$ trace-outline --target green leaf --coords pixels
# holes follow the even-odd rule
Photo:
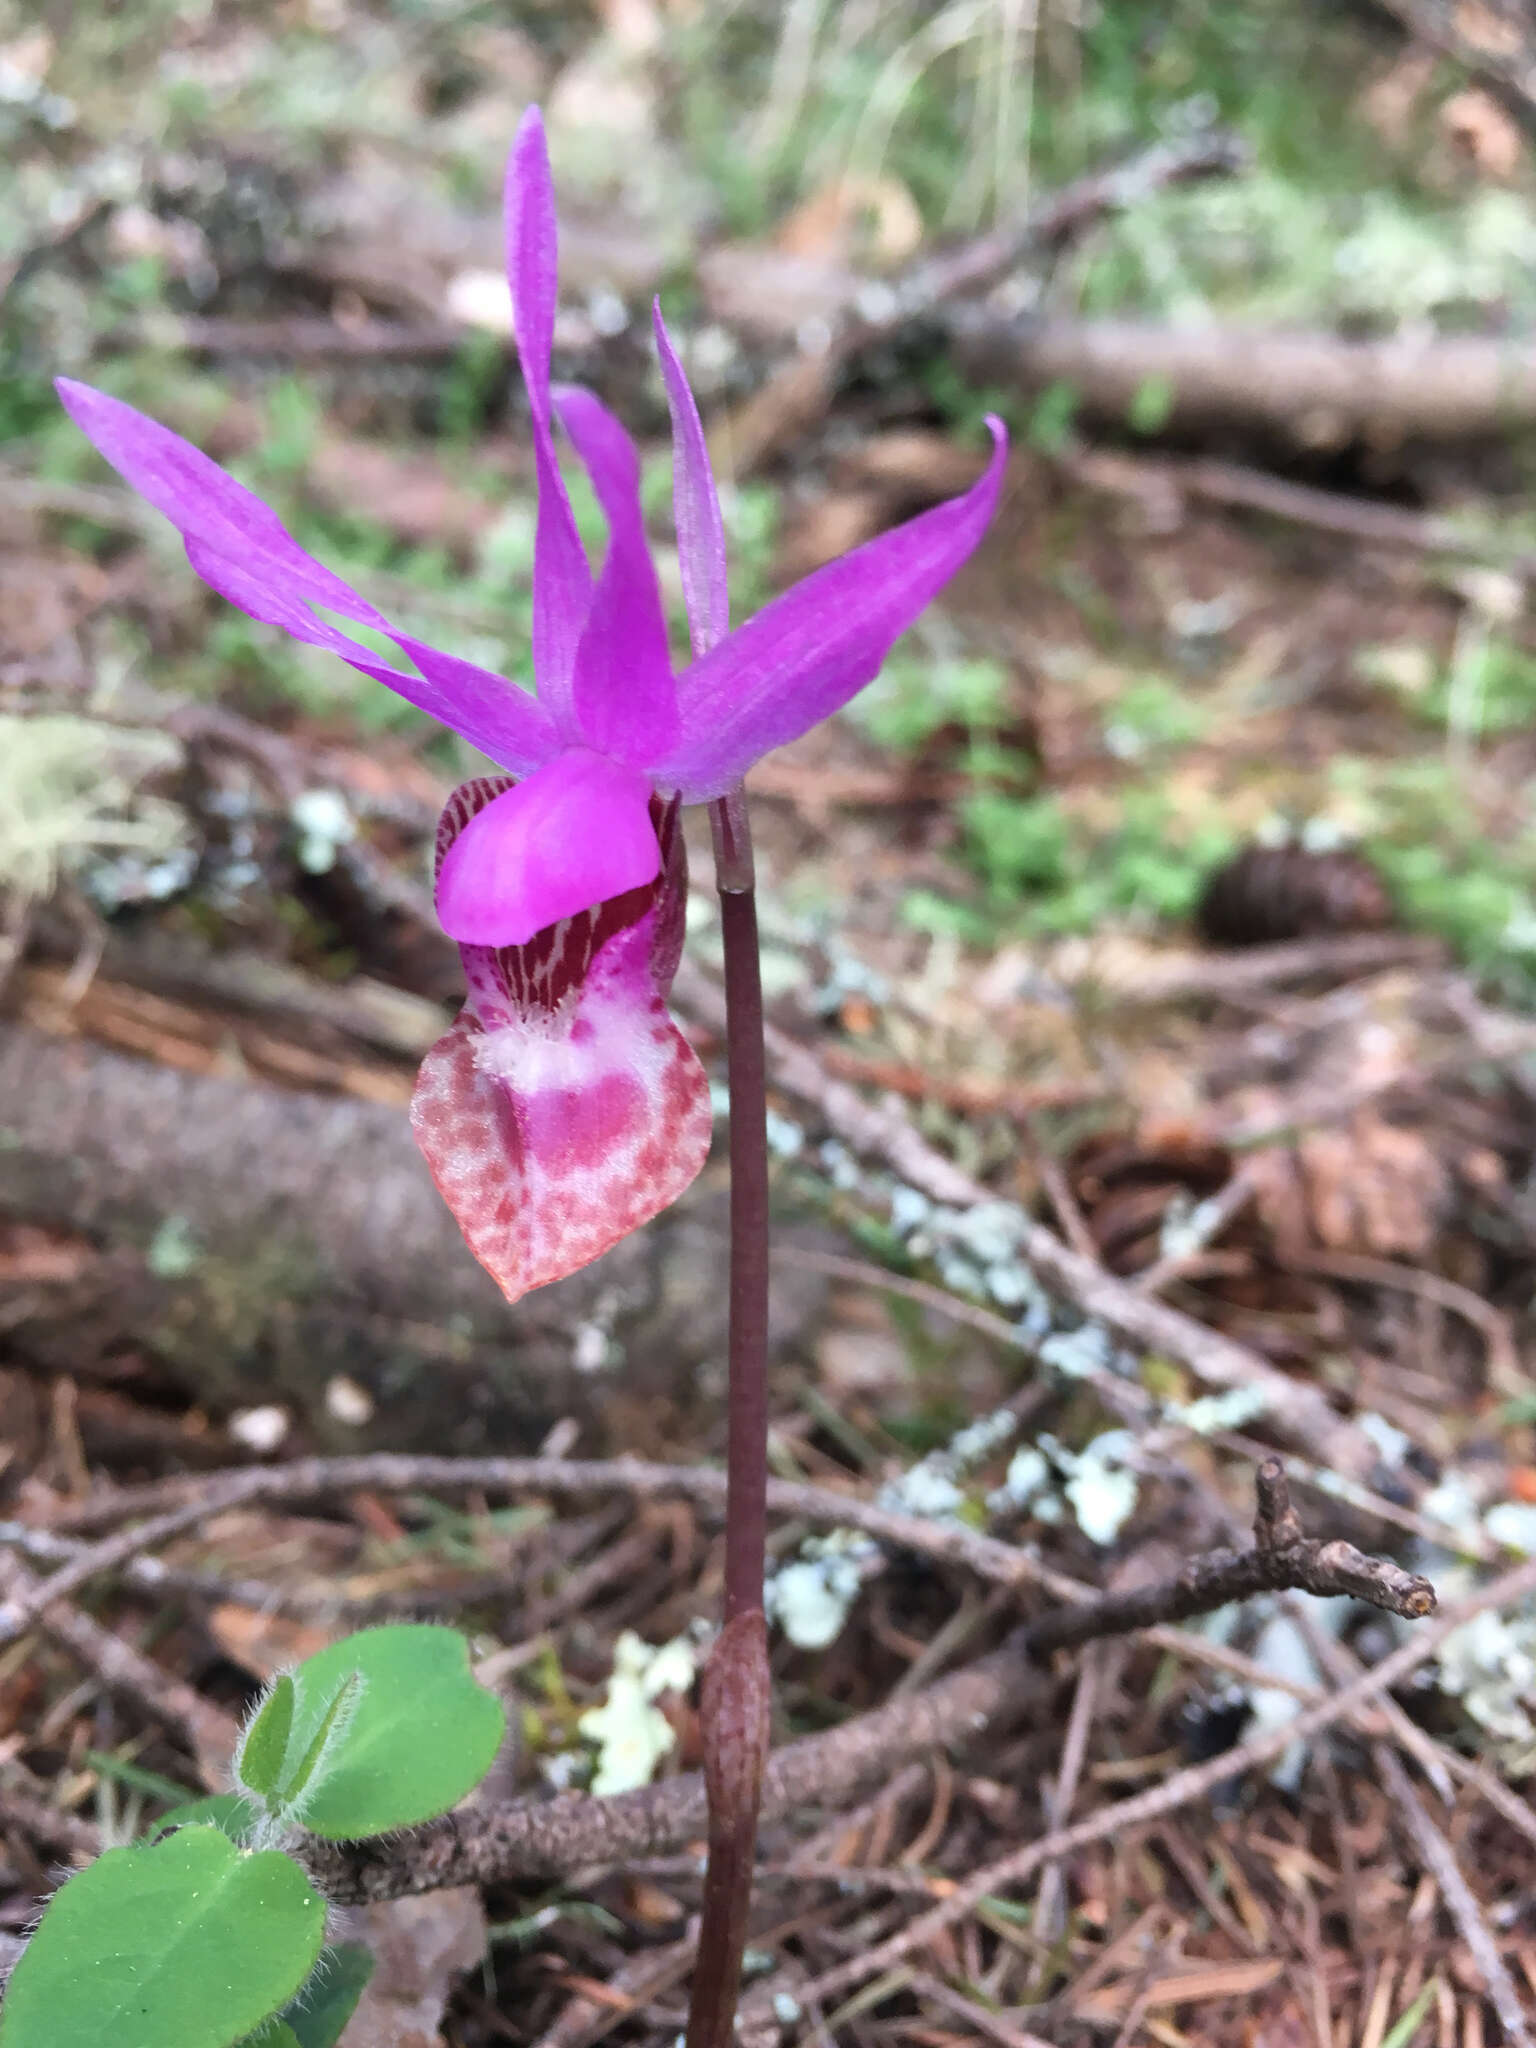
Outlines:
[[[362,1630],[308,1659],[293,1672],[297,1696],[295,1734],[308,1748],[349,1673],[360,1672],[365,1685],[341,1740],[330,1746],[303,1812],[304,1826],[326,1839],[353,1839],[416,1824],[451,1809],[488,1771],[503,1738],[506,1720],[500,1701],[473,1681],[465,1637],[448,1627],[404,1624]]]
[[[324,1941],[325,1906],[299,1865],[279,1852],[243,1853],[215,1826],[189,1826],[154,1844],[110,1851],[60,1888],[15,1968],[0,2013],[0,2048],[228,2048],[284,2006],[311,1972]]]
[[[247,2042],[241,2044],[241,2048],[301,2048],[301,2044],[291,2027],[283,2019],[271,2020],[257,2033],[249,2037]]]
[[[283,1785],[281,1803],[286,1810],[298,1809],[311,1782],[323,1782],[327,1772],[321,1763],[345,1741],[353,1712],[365,1689],[365,1682],[360,1671],[353,1669],[342,1681],[325,1711],[313,1739],[291,1776]]]
[[[362,1944],[347,1943],[326,1951],[311,1981],[282,2015],[300,2048],[335,2048],[354,2012],[375,1967],[373,1954]]]
[[[250,1801],[237,1792],[208,1795],[172,1808],[155,1823],[152,1832],[158,1838],[169,1829],[208,1823],[218,1828],[235,1844],[244,1846],[256,1825],[257,1813]]]
[[[275,1680],[247,1728],[236,1755],[233,1768],[238,1782],[269,1805],[273,1803],[282,1776],[293,1724],[296,1689],[292,1677],[284,1673]]]

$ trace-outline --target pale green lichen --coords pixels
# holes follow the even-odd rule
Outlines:
[[[93,856],[130,851],[146,862],[164,861],[184,847],[185,821],[177,806],[142,789],[148,777],[175,768],[182,758],[180,744],[168,735],[112,725],[100,720],[69,715],[0,715],[0,883],[28,899],[46,898],[62,875],[78,872]]]
[[[1241,1429],[1264,1414],[1268,1405],[1268,1395],[1255,1387],[1235,1387],[1218,1394],[1204,1396],[1188,1404],[1170,1404],[1166,1411],[1168,1419],[1202,1436]]]
[[[842,1631],[868,1571],[879,1555],[878,1546],[867,1536],[848,1529],[836,1529],[822,1537],[808,1538],[801,1546],[798,1556],[772,1574],[765,1584],[764,1603],[767,1616],[781,1627],[786,1637],[799,1649],[818,1650],[828,1647]]]
[[[697,1665],[696,1648],[680,1637],[656,1648],[631,1631],[623,1631],[615,1644],[613,1669],[605,1703],[580,1715],[578,1733],[598,1746],[598,1759],[591,1783],[594,1794],[607,1795],[635,1789],[649,1783],[657,1765],[675,1745],[675,1731],[653,1702],[666,1691],[685,1693],[692,1685]]]

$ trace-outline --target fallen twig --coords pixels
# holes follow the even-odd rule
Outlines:
[[[1055,1234],[1021,1212],[1021,1256],[1043,1281],[1130,1342],[1179,1360],[1210,1386],[1252,1388],[1262,1394],[1271,1423],[1327,1468],[1364,1483],[1375,1470],[1380,1457],[1370,1439],[1334,1410],[1319,1388],[1287,1378],[1255,1353],[1145,1294],[1063,1243]],[[909,1184],[941,1203],[965,1209],[994,1199],[992,1192],[932,1148],[896,1106],[870,1104],[849,1086],[830,1077],[813,1053],[771,1024],[765,1034],[774,1082],[818,1109],[838,1135],[856,1151],[880,1158]],[[676,986],[685,1003],[711,1020],[718,1014],[719,996],[712,983],[685,961]]]
[[[1174,1578],[1103,1597],[1093,1603],[1093,1626],[1085,1610],[1074,1629],[1074,1608],[1063,1608],[1034,1626],[1034,1647],[1056,1647],[1188,1618],[1266,1590],[1293,1589],[1328,1595],[1344,1594],[1413,1619],[1433,1613],[1434,1595],[1430,1582],[1340,1540],[1324,1542],[1304,1538],[1291,1502],[1281,1461],[1271,1458],[1259,1467],[1256,1477],[1258,1496],[1254,1547],[1243,1552],[1217,1550],[1190,1560]]]
[[[1443,517],[1376,500],[1317,488],[1211,457],[1183,461],[1081,447],[1059,458],[1073,480],[1101,492],[1145,502],[1155,494],[1184,496],[1228,507],[1251,510],[1282,521],[1361,541],[1367,545],[1504,564],[1524,574],[1536,569],[1536,556],[1497,531],[1472,528]]]
[[[1176,429],[1235,422],[1267,428],[1297,447],[1323,449],[1362,439],[1381,446],[1408,439],[1451,441],[1502,434],[1536,421],[1536,349],[1525,343],[1490,337],[1394,338],[1360,342],[1327,334],[1222,325],[1174,328],[1114,319],[1009,320],[982,308],[958,304],[943,315],[951,357],[963,375],[985,382],[1032,389],[1069,381],[1089,414],[1123,421],[1139,390],[1154,381],[1168,393],[1170,426]]]
[[[921,258],[895,283],[874,283],[860,292],[814,354],[797,353],[773,373],[766,384],[721,431],[719,437],[737,473],[749,471],[790,435],[805,433],[826,414],[840,369],[863,348],[882,342],[960,299],[986,290],[1024,262],[1110,212],[1123,210],[1169,184],[1237,172],[1248,159],[1244,143],[1225,131],[1214,130],[1183,141],[1157,144],[1120,166],[1087,175],[1041,203],[1022,219],[937,256]]]
[[[1522,1369],[1508,1317],[1470,1289],[1432,1271],[1366,1255],[1323,1249],[1287,1249],[1284,1262],[1295,1269],[1358,1284],[1410,1292],[1456,1314],[1475,1329],[1487,1349],[1488,1386],[1505,1398],[1527,1395],[1532,1383]]]
[[[837,1997],[903,1962],[913,1952],[927,1946],[991,1894],[1014,1888],[1043,1864],[1152,1821],[1209,1794],[1215,1787],[1280,1756],[1293,1742],[1306,1741],[1404,1679],[1427,1660],[1450,1634],[1485,1612],[1512,1604],[1536,1592],[1536,1560],[1528,1560],[1447,1611],[1350,1685],[1312,1709],[1200,1765],[1183,1770],[1145,1792],[1111,1804],[1082,1821],[1053,1832],[972,1874],[945,1900],[912,1921],[897,1934],[813,1979],[803,1992],[808,2001]],[[743,2026],[774,2024],[772,2013],[749,1999],[743,2014]]]
[[[1341,1544],[1313,1544],[1302,1537],[1276,1460],[1262,1474],[1253,1549],[1195,1559],[1174,1577],[1128,1593],[1096,1596],[1056,1610],[1016,1630],[1004,1646],[972,1666],[831,1731],[783,1746],[769,1757],[762,1794],[764,1819],[853,1796],[856,1790],[909,1756],[969,1738],[995,1716],[1025,1702],[1039,1679],[1038,1659],[1050,1651],[1217,1607],[1256,1590],[1287,1586],[1359,1595],[1410,1617],[1431,1612],[1434,1595],[1427,1583]],[[704,1819],[703,1779],[694,1773],[609,1799],[572,1797],[453,1815],[420,1831],[405,1845],[313,1845],[307,1854],[316,1879],[338,1903],[354,1903],[458,1884],[492,1882],[523,1875],[564,1875],[591,1863],[620,1863],[694,1839]]]
[[[165,1564],[161,1559],[137,1554],[102,1564],[94,1546],[54,1531],[14,1522],[0,1524],[0,1547],[12,1547],[34,1561],[54,1563],[87,1560],[89,1576],[112,1574],[134,1589],[163,1601],[167,1596],[182,1595],[195,1600],[240,1605],[260,1612],[312,1619],[411,1617],[447,1611],[459,1611],[520,1588],[523,1574],[512,1567],[482,1572],[445,1586],[424,1585],[355,1595],[328,1583],[294,1586],[227,1576],[220,1571]],[[136,1543],[145,1543],[145,1524],[129,1533]],[[208,1511],[199,1502],[194,1520],[201,1521]]]
[[[556,1458],[451,1458],[383,1453],[347,1458],[318,1458],[173,1479],[107,1494],[63,1509],[51,1525],[56,1529],[83,1530],[142,1514],[177,1513],[179,1526],[254,1502],[290,1501],[358,1491],[541,1493],[561,1497],[619,1492],[641,1497],[675,1495],[723,1507],[726,1481],[724,1472],[706,1467],[664,1465],[624,1459],[579,1461]],[[779,1479],[768,1480],[769,1509],[818,1524],[856,1528],[889,1544],[963,1567],[994,1583],[1050,1585],[1053,1575],[1018,1548],[963,1526],[906,1515],[825,1488]],[[107,1569],[142,1548],[143,1523],[117,1543]]]
[[[176,1679],[117,1635],[65,1601],[56,1600],[36,1614],[37,1625],[95,1675],[107,1689],[131,1699],[143,1713],[189,1742],[207,1784],[221,1785],[238,1732],[234,1721],[183,1681]],[[13,1601],[34,1598],[38,1581],[14,1556],[0,1558],[0,1581]]]
[[[1433,1879],[1481,1975],[1507,2041],[1514,2048],[1535,2048],[1522,2002],[1482,1910],[1447,1839],[1426,1810],[1394,1749],[1382,1741],[1371,1748],[1376,1770],[1391,1799],[1395,1815]]]
[[[141,1553],[201,1522],[206,1516],[201,1501],[184,1504],[142,1524],[88,1546],[84,1546],[46,1578],[39,1580],[27,1575],[21,1583],[14,1583],[9,1597],[0,1603],[0,1643],[13,1640],[56,1602],[76,1592],[93,1578],[105,1575],[138,1557]]]
[[[1241,1164],[1214,1196],[1199,1204],[1191,1220],[1187,1241],[1178,1250],[1160,1258],[1137,1274],[1132,1283],[1142,1294],[1155,1295],[1190,1271],[1209,1247],[1248,1204],[1256,1190],[1250,1171]]]
[[[948,1077],[930,1073],[902,1060],[871,1055],[844,1045],[827,1045],[817,1055],[827,1070],[837,1078],[888,1091],[916,1101],[934,1101],[967,1115],[1002,1115],[1021,1122],[1041,1110],[1077,1107],[1105,1096],[1109,1084],[1094,1079],[1029,1082],[994,1081],[975,1077]]]

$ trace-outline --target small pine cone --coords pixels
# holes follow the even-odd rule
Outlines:
[[[1228,947],[1264,945],[1332,934],[1375,929],[1393,922],[1393,907],[1380,873],[1362,854],[1344,851],[1318,853],[1294,846],[1274,848],[1252,844],[1214,872],[1206,884],[1196,912],[1196,923],[1207,944]]]

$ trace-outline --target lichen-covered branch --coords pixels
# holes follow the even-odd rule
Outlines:
[[[1255,1547],[1246,1552],[1217,1551],[1193,1560],[1179,1573],[1129,1594],[1111,1594],[1069,1605],[1020,1627],[998,1651],[934,1685],[830,1731],[783,1746],[771,1755],[764,1775],[762,1813],[765,1821],[808,1808],[845,1803],[914,1754],[968,1739],[1000,1715],[1020,1711],[1039,1690],[1043,1653],[1213,1609],[1252,1592],[1291,1588],[1354,1595],[1413,1619],[1433,1612],[1435,1598],[1428,1582],[1339,1543],[1317,1543],[1302,1536],[1278,1459],[1260,1468]],[[520,1801],[435,1822],[403,1840],[377,1844],[311,1845],[306,1857],[315,1879],[337,1903],[357,1903],[460,1884],[567,1875],[588,1866],[620,1863],[672,1849],[702,1833],[706,1818],[705,1788],[699,1774],[689,1774],[610,1799],[570,1796],[542,1802]]]

